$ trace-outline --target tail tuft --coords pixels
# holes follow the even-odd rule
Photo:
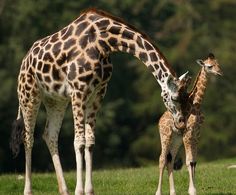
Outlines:
[[[12,151],[14,159],[15,158],[16,158],[20,151],[20,146],[23,142],[23,133],[25,128],[24,126],[24,122],[22,118],[15,120],[12,125],[12,129],[10,141],[10,148]]]
[[[179,159],[175,160],[174,165],[173,169],[174,167],[174,170],[180,170],[182,168],[183,164],[183,162],[181,158],[177,158]]]

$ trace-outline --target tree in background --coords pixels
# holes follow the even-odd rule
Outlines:
[[[236,152],[236,143],[234,139],[236,135],[234,117],[236,113],[235,101],[236,97],[236,82],[234,78],[236,71],[233,63],[236,59],[236,47],[235,43],[236,37],[235,13],[236,5],[234,0],[197,1],[181,0],[176,1],[156,0],[142,0],[138,1],[132,0],[102,0],[98,1],[74,0],[67,1],[59,0],[50,1],[44,0],[0,1],[0,82],[0,128],[1,132],[0,141],[0,172],[23,170],[24,166],[24,155],[23,151],[17,159],[13,160],[8,145],[11,128],[11,123],[15,118],[17,105],[16,82],[21,60],[34,42],[39,39],[55,32],[79,16],[80,12],[89,7],[96,7],[110,12],[122,18],[150,36],[179,74],[189,70],[191,75],[195,75],[199,68],[194,61],[205,56],[210,51],[214,53],[219,60],[225,76],[211,82],[215,83],[209,87],[202,107],[206,117],[205,123],[202,129],[199,155],[202,159],[209,160],[234,156]],[[131,166],[157,162],[157,157],[160,151],[160,143],[157,131],[157,121],[165,109],[160,96],[160,89],[152,75],[144,67],[139,61],[126,54],[116,54],[111,57],[114,65],[113,77],[110,82],[103,106],[98,116],[97,124],[94,163],[95,167],[116,166]],[[74,130],[71,111],[69,105],[64,121],[59,140],[62,163],[66,170],[75,168],[74,160],[73,139]],[[35,132],[35,142],[33,152],[33,169],[40,170],[52,170],[53,168],[46,146],[41,137],[45,122],[45,112],[43,106],[38,117]]]

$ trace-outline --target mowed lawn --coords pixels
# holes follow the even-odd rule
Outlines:
[[[100,170],[94,171],[94,186],[96,195],[150,195],[155,194],[158,178],[158,167],[152,166],[151,167],[135,168],[104,170]],[[236,169],[228,169],[228,165],[236,164],[236,158],[234,159],[220,160],[218,161],[207,163],[198,162],[196,173],[196,186],[199,195],[203,194],[210,195],[236,195]],[[56,177],[54,173],[45,173],[41,174],[37,173],[33,173],[33,191],[35,195],[39,194],[42,195],[54,195],[58,194]],[[17,194],[23,194],[24,181],[21,177],[21,175],[14,174],[0,175],[0,195]],[[175,172],[175,182],[177,194],[182,195],[187,194],[188,184],[188,173],[185,166],[179,171]],[[74,190],[76,181],[75,176],[75,172],[66,172],[65,176],[68,187],[71,194],[74,194]],[[168,183],[167,174],[165,171],[165,178],[163,186],[163,194],[168,194]]]

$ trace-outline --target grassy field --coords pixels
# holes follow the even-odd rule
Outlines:
[[[96,195],[150,195],[155,194],[158,178],[158,168],[153,166],[149,167],[130,169],[100,170],[94,172],[94,184]],[[222,160],[209,163],[199,163],[197,167],[196,178],[196,186],[199,195],[236,195],[236,169],[227,169],[228,165],[236,164],[236,158],[234,159]],[[47,173],[39,174],[33,173],[33,191],[35,195],[54,195],[58,194],[56,177],[54,173]],[[0,175],[0,195],[17,194],[23,194],[24,179],[20,178],[18,174]],[[187,194],[188,184],[188,172],[184,166],[181,171],[175,172],[175,181],[177,194]],[[75,176],[75,172],[65,173],[66,181],[70,192],[72,195],[76,184]],[[165,171],[165,178],[163,186],[163,190],[164,194],[168,194],[168,185],[167,174]]]

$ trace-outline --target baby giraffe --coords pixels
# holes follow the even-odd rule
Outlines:
[[[162,151],[159,160],[159,164],[160,172],[158,188],[155,195],[162,195],[162,188],[161,190],[163,174],[165,166],[167,166],[169,179],[170,191],[170,195],[174,195],[176,194],[174,185],[173,170],[174,163],[176,155],[183,141],[185,149],[186,157],[186,165],[188,169],[189,175],[189,186],[188,193],[191,195],[196,195],[196,189],[194,185],[194,179],[196,163],[197,151],[197,147],[199,140],[200,134],[200,130],[199,130],[204,118],[200,108],[204,95],[207,83],[207,74],[222,75],[221,70],[217,61],[211,52],[205,60],[197,60],[197,63],[202,67],[196,78],[195,83],[190,93],[188,93],[184,99],[182,107],[186,121],[186,129],[178,129],[175,125],[171,113],[167,111],[163,114],[159,121],[159,132],[160,134]]]

